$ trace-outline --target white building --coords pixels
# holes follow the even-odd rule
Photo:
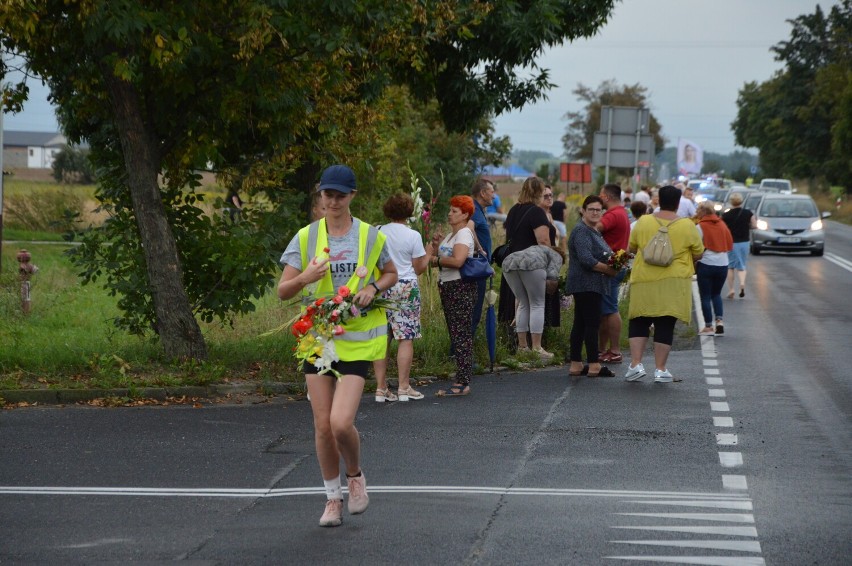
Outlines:
[[[11,131],[7,130],[3,132],[3,169],[51,169],[55,157],[67,143],[65,136],[59,133],[43,132]]]

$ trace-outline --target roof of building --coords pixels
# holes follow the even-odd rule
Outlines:
[[[67,141],[66,137],[60,133],[54,132],[38,132],[20,131],[4,130],[3,135],[3,145],[6,147],[59,147],[65,145]]]
[[[531,172],[527,171],[515,163],[508,166],[499,167],[488,165],[482,168],[482,174],[484,175],[498,177],[504,176],[509,177],[528,177],[533,175]]]

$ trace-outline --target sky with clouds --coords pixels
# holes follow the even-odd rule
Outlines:
[[[628,85],[639,83],[647,88],[651,112],[661,123],[669,146],[677,144],[678,137],[689,139],[701,145],[705,151],[728,153],[737,148],[729,125],[736,118],[738,90],[748,81],[767,81],[781,66],[769,48],[790,37],[791,26],[786,20],[814,12],[818,3],[826,13],[839,1],[807,0],[625,0],[617,5],[609,20],[595,37],[547,50],[539,59],[540,64],[551,71],[551,81],[558,86],[548,92],[548,99],[496,119],[496,134],[510,136],[515,149],[547,151],[557,156],[562,154],[562,138],[567,124],[564,113],[583,109],[572,91],[581,83],[593,89],[609,78]],[[36,82],[30,81],[31,95],[22,114],[4,116],[4,130],[58,131],[54,111],[47,101],[47,89]]]
[[[595,89],[604,81],[613,79],[620,85],[640,84],[648,89],[647,96],[651,112],[660,122],[668,146],[675,146],[679,137],[692,140],[708,151],[726,154],[737,149],[730,126],[737,113],[736,98],[744,84],[751,81],[764,82],[782,67],[769,48],[789,38],[792,27],[786,20],[814,12],[818,3],[826,14],[838,2],[809,0],[625,0],[616,6],[608,21],[595,37],[548,50],[538,60],[541,66],[551,70],[550,81],[559,85],[548,92],[548,100],[496,118],[496,134],[510,136],[515,149],[539,150],[562,156],[562,140],[567,124],[564,113],[582,110],[583,105],[573,93],[579,83]]]

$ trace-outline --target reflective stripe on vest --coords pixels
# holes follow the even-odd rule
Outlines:
[[[372,308],[359,317],[349,318],[343,325],[346,332],[334,338],[336,352],[342,361],[372,360],[384,359],[387,347],[387,320],[384,308]],[[377,267],[377,263],[387,237],[372,226],[357,219],[352,220],[358,224],[358,257],[356,266],[365,266],[369,273],[364,279],[353,274],[346,285],[354,295],[362,288],[379,278],[381,274]],[[329,245],[325,219],[323,218],[299,230],[299,240],[303,271],[311,260]],[[335,292],[330,270],[319,282],[316,291],[317,296],[332,296]],[[303,288],[303,301],[309,297],[308,291]]]

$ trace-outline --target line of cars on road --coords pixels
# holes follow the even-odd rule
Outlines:
[[[729,187],[719,187],[711,182],[694,180],[696,202],[707,200],[714,202],[714,207],[720,215],[731,208],[730,198],[733,193],[740,193],[743,197],[743,208],[751,211],[756,217],[757,228],[751,231],[750,240],[750,253],[758,256],[764,251],[807,252],[815,256],[823,256],[825,243],[824,219],[830,216],[830,212],[820,212],[816,204],[810,196],[796,194],[789,180],[783,179],[764,179],[758,188],[751,189],[741,185],[733,185]]]

